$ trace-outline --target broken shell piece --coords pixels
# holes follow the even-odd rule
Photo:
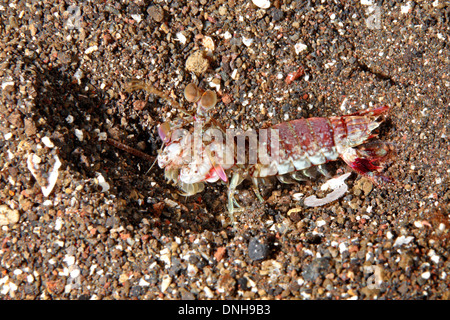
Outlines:
[[[248,47],[252,45],[250,44],[252,44],[254,40],[250,38],[247,38],[243,36],[242,39],[243,44],[247,46]]]
[[[43,137],[41,140],[45,146],[49,148],[53,148],[54,146],[53,142],[51,141],[49,137]]]
[[[2,90],[5,90],[6,88],[6,91],[11,90],[13,89],[15,85],[14,81],[4,81],[6,82],[2,82]]]
[[[83,131],[79,129],[76,129],[75,127],[75,135],[78,139],[78,140],[82,142],[84,138]]]
[[[295,201],[300,201],[304,194],[302,193],[296,193],[292,195],[292,199]]]
[[[268,9],[269,8],[271,4],[269,0],[252,0],[253,4],[260,8],[264,9]]]
[[[105,192],[109,190],[110,189],[110,185],[109,184],[105,179],[101,173],[97,172],[96,175],[97,173],[96,181],[97,179],[97,184],[102,188],[102,192]]]
[[[325,198],[318,199],[315,195],[305,198],[304,203],[306,206],[313,207],[322,206],[338,199],[344,195],[348,191],[348,187],[345,183],[345,180],[352,174],[349,172],[336,178],[330,179],[321,186],[321,190],[333,189],[332,193],[327,194]]]
[[[393,247],[401,246],[407,244],[409,244],[413,239],[414,241],[414,236],[402,236],[404,235],[397,237],[393,245]]]
[[[161,292],[165,292],[171,283],[172,282],[172,278],[168,275],[164,275],[161,282]]]
[[[182,32],[178,32],[176,35],[176,40],[177,40],[182,44],[184,45],[185,43],[186,45],[187,39],[183,33]]]
[[[321,190],[325,191],[329,189],[333,189],[333,190],[344,184],[345,184],[345,180],[351,175],[351,171],[347,173],[342,175],[338,177],[327,180],[321,187]]]
[[[197,76],[204,73],[208,70],[209,66],[209,62],[207,58],[205,57],[206,55],[202,52],[204,51],[197,51],[188,56],[185,65],[185,67],[187,71],[195,73]]]
[[[298,54],[303,51],[307,49],[307,45],[303,44],[305,43],[299,42],[298,43],[294,45],[294,47],[296,54]]]
[[[305,198],[304,203],[306,206],[313,207],[322,206],[338,199],[344,195],[347,191],[348,189],[347,185],[344,184],[331,192],[324,198],[318,199],[315,195]]]
[[[213,78],[215,79],[211,79],[213,80],[209,82],[209,85],[213,88],[217,90],[220,90],[221,85],[220,83],[220,79],[218,78]]]
[[[68,115],[65,119],[68,124],[69,124],[73,123],[74,119],[75,118],[71,115]]]
[[[205,48],[210,51],[214,51],[215,47],[215,46],[214,42],[212,38],[208,36],[204,36],[202,40],[202,43]]]
[[[48,174],[47,185],[41,185],[43,179],[41,179],[42,175],[40,168],[41,158],[34,154],[29,154],[27,161],[27,166],[33,176],[40,185],[42,193],[45,197],[48,197],[52,191],[56,183],[58,176],[58,171],[61,166],[61,163],[58,157],[54,155],[55,162],[51,170]]]
[[[19,212],[20,211],[12,209],[6,205],[0,205],[0,226],[6,226],[4,225],[14,224],[18,222],[20,217]]]
[[[106,141],[107,139],[107,133],[105,132],[99,132],[98,135],[98,141]]]

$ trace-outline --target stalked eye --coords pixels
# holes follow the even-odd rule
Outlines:
[[[184,91],[184,94],[187,101],[195,103],[196,102],[200,99],[201,95],[201,93],[197,86],[193,83],[191,83],[187,85]]]
[[[215,106],[217,102],[217,97],[215,92],[210,90],[204,92],[201,98],[200,105],[201,103],[202,107],[208,110]]]
[[[158,133],[161,139],[164,143],[167,143],[170,139],[170,133],[171,135],[170,128],[171,130],[170,125],[168,122],[163,122],[158,128]]]

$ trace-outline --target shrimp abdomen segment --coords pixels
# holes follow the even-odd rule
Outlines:
[[[337,159],[339,155],[337,152],[333,139],[333,133],[331,124],[327,118],[311,118],[307,119],[299,119],[275,125],[271,129],[278,131],[279,141],[279,152],[276,163],[277,170],[277,174],[281,175],[295,171],[306,169],[315,165],[319,165]],[[272,170],[259,170],[259,177],[267,176],[266,173],[272,173]]]
[[[276,158],[272,153],[272,158],[277,160],[272,161],[270,165],[266,164],[257,165],[253,172],[253,176],[258,177],[264,177],[272,175],[281,175],[323,164],[329,161],[333,161],[341,157],[354,168],[359,168],[354,163],[356,158],[361,157],[361,153],[357,156],[353,148],[363,144],[375,136],[372,131],[380,125],[376,120],[377,116],[387,111],[389,107],[382,107],[377,109],[367,110],[345,116],[333,117],[326,118],[320,117],[293,120],[275,125],[270,129],[278,131],[279,143],[278,156]],[[362,161],[358,159],[358,164]],[[365,169],[366,173],[370,169]]]

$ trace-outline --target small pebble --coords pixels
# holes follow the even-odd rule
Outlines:
[[[252,45],[250,44],[252,44],[254,40],[250,38],[242,37],[242,41],[244,45],[248,47]]]
[[[54,146],[53,142],[51,141],[49,137],[44,137],[40,140],[44,143],[45,146],[49,148],[53,148]]]
[[[75,128],[74,132],[76,137],[77,137],[78,140],[82,142],[84,139],[84,135],[82,130],[78,129]]]
[[[212,38],[208,36],[204,36],[206,37],[203,37],[202,42],[203,46],[208,50],[212,52],[215,48],[215,46],[214,42]]]
[[[148,6],[147,12],[152,19],[157,22],[161,22],[163,20],[164,16],[164,12],[162,8],[156,5],[154,5],[149,7]]]
[[[248,254],[250,259],[254,261],[259,260],[265,259],[267,257],[268,253],[268,245],[260,241],[258,237],[253,237],[250,241],[248,247]]]
[[[162,279],[161,285],[160,289],[161,287],[161,292],[165,292],[171,283],[172,282],[172,278],[169,276],[168,275],[164,275]]]
[[[186,69],[190,72],[194,72],[194,73],[199,75],[206,72],[206,71],[209,67],[209,63],[207,59],[205,57],[202,51],[197,51],[193,53],[187,58],[185,65]]]
[[[187,40],[186,36],[181,32],[177,32],[179,33],[176,33],[176,38],[180,43],[184,45],[185,43],[186,45]]]
[[[92,46],[88,48],[85,50],[85,54],[89,55],[90,54],[98,50],[98,46],[97,45],[93,45],[95,46]]]
[[[305,51],[307,48],[308,47],[304,44],[300,42],[296,44],[295,44],[294,48],[297,55],[298,54],[301,52]]]

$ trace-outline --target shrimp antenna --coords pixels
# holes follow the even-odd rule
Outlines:
[[[148,170],[147,171],[145,175],[147,175],[151,170],[154,166],[157,161],[157,157],[156,156],[152,164]],[[165,145],[165,143],[163,142],[160,149],[159,148],[158,153],[161,152],[161,151]]]
[[[141,80],[139,80],[135,79],[126,84],[125,89],[126,92],[131,92],[142,89],[163,99],[169,102],[173,107],[177,109],[184,114],[193,117],[193,115],[188,111],[181,106],[177,101],[172,98],[167,94],[157,89],[151,85]]]

